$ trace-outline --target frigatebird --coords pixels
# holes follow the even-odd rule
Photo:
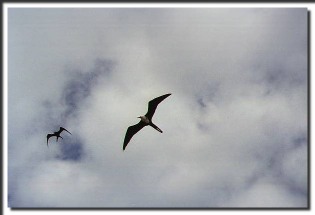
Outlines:
[[[132,126],[128,127],[125,137],[123,146],[123,150],[125,150],[126,147],[133,136],[134,135],[144,127],[148,125],[149,125],[158,131],[162,133],[164,132],[159,128],[152,122],[152,118],[159,103],[163,101],[166,98],[172,94],[166,94],[161,96],[160,96],[148,102],[148,109],[147,113],[143,116],[136,117],[141,119],[140,122]]]
[[[50,137],[55,136],[56,136],[56,140],[58,143],[58,139],[59,137],[63,139],[60,135],[62,131],[66,131],[72,135],[69,131],[62,127],[60,127],[59,131],[55,132],[52,134],[47,134],[47,147],[48,145],[48,141]]]

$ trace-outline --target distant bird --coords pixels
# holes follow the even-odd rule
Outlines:
[[[124,151],[126,147],[133,136],[134,135],[144,127],[148,125],[152,126],[153,128],[162,133],[164,132],[154,124],[153,125],[152,118],[159,103],[163,101],[166,98],[172,94],[166,94],[149,101],[148,105],[148,109],[147,113],[143,116],[136,117],[141,119],[139,123],[132,126],[128,127],[125,137],[123,147],[123,149]]]
[[[57,139],[56,140],[58,143],[58,139],[59,137],[63,139],[60,135],[62,131],[66,131],[72,135],[69,131],[62,127],[60,127],[59,131],[55,132],[52,134],[47,134],[47,147],[48,145],[48,141],[50,137],[55,136],[56,136]]]

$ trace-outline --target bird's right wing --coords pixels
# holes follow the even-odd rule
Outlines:
[[[65,130],[66,131],[72,135],[68,130],[62,127],[61,126],[58,132],[60,133]]]
[[[125,137],[123,146],[123,150],[125,150],[126,147],[133,136],[135,134],[145,126],[147,125],[147,124],[141,121],[139,123],[132,126],[128,127]]]

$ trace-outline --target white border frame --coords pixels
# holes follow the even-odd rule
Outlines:
[[[315,28],[314,19],[315,3],[305,3],[300,3],[3,3],[3,42],[2,40],[3,46],[3,192],[3,214],[16,213],[21,213],[21,212],[30,214],[37,213],[63,214],[68,213],[74,214],[78,213],[90,214],[91,212],[104,213],[102,212],[111,213],[123,213],[127,212],[136,213],[143,212],[148,213],[155,212],[167,212],[164,210],[160,211],[134,210],[130,211],[122,210],[109,211],[111,210],[82,210],[78,209],[74,210],[18,210],[12,211],[8,206],[8,183],[7,179],[8,173],[8,144],[8,127],[8,112],[7,108],[8,102],[8,59],[7,32],[8,26],[7,24],[8,8],[71,8],[208,8],[206,7],[213,8],[307,8],[311,12],[310,23],[310,52],[309,73],[311,78],[310,83],[314,83],[315,79],[314,75],[311,74],[311,62],[314,62],[314,57],[311,53],[314,48],[314,42],[311,41],[313,33],[313,29]],[[169,211],[166,213],[179,213],[183,212],[187,213],[204,212],[218,213],[222,214],[223,210],[212,210],[201,210]],[[314,167],[311,163],[311,155],[314,151],[314,147],[311,147],[311,143],[309,139],[310,156],[309,160],[310,170],[310,174],[309,179],[312,180],[312,171]],[[310,113],[314,112],[315,108],[313,107],[312,102],[314,98],[315,91],[309,86],[311,95],[310,100]],[[227,210],[223,213],[231,212],[243,213],[245,212],[256,213],[260,213],[263,211],[247,210]],[[266,210],[262,212],[270,213],[287,214],[288,210],[280,210],[274,211]],[[313,201],[312,195],[310,195],[310,209],[312,209]],[[305,210],[290,211],[290,213],[298,213],[305,212]],[[311,128],[309,136],[314,133],[314,126],[309,128]],[[310,190],[311,194],[314,193],[314,186],[310,186]],[[309,127],[313,121],[311,118]],[[310,185],[312,184],[310,180]]]

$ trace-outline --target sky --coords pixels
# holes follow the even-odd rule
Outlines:
[[[308,8],[238,8],[66,8],[8,8],[8,208],[65,208],[69,207],[100,208],[163,208],[167,207],[222,208],[304,208],[308,206],[308,114]],[[148,101],[165,93],[173,93],[159,105],[152,121],[163,130],[162,134],[150,127],[145,127],[132,138],[125,151],[121,150],[127,128],[139,122],[138,116],[146,114]],[[73,134],[62,133],[63,138],[57,142],[52,137],[47,148],[46,135],[58,130],[61,125]]]

